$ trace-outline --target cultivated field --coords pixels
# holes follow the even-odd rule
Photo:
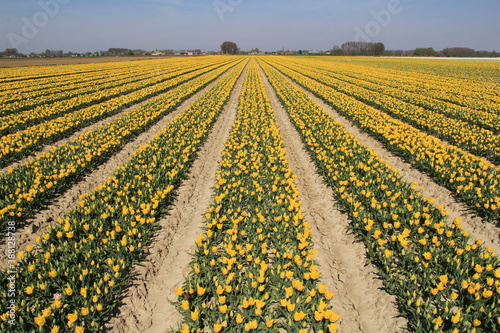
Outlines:
[[[49,66],[0,68],[0,246],[5,254],[0,264],[0,332],[392,332],[500,332],[500,168],[500,62],[375,58],[247,56],[211,56]]]

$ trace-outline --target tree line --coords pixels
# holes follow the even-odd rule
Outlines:
[[[357,55],[366,56],[408,56],[431,57],[500,57],[500,53],[495,51],[477,51],[471,48],[459,47],[446,48],[440,51],[436,51],[432,47],[424,48],[417,48],[413,50],[406,51],[400,50],[386,50],[384,44],[380,42],[349,41],[344,43],[340,46],[334,46],[332,50],[327,52],[327,54],[342,56],[353,56]],[[47,50],[38,54],[32,53],[28,56],[35,57],[57,57],[80,56],[139,56],[189,54],[193,54],[198,55],[203,53],[200,49],[191,50],[175,51],[171,49],[152,52],[139,49],[133,50],[125,48],[110,48],[106,51],[78,53],[69,52],[65,53],[61,50]],[[248,54],[261,52],[257,47],[248,52],[241,51],[236,43],[229,41],[225,41],[220,46],[220,53],[225,54]],[[25,57],[15,48],[7,48],[4,52],[0,52],[0,57]],[[287,54],[309,54],[300,50],[292,52],[287,51]],[[285,54],[285,52],[278,51],[276,52],[264,52],[267,54]],[[215,52],[207,52],[210,54],[215,54]]]

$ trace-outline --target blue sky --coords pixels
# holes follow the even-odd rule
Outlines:
[[[78,52],[105,50],[111,47],[152,50],[157,49],[187,49],[218,50],[221,43],[226,40],[236,42],[242,50],[257,48],[267,51],[273,51],[284,48],[291,50],[305,49],[327,50],[344,42],[356,39],[384,43],[387,49],[413,49],[417,47],[432,47],[438,50],[448,47],[462,46],[482,50],[500,50],[500,0],[350,0],[178,0],[0,0],[0,50],[16,46],[22,53],[39,52],[49,49]]]

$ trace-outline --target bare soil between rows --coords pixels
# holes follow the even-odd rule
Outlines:
[[[170,56],[126,56],[124,57],[79,57],[57,58],[0,58],[0,67],[15,67],[36,66],[59,65],[86,64],[95,63],[118,62],[140,60],[160,59],[171,58]]]

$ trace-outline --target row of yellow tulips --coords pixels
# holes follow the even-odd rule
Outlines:
[[[414,84],[415,79],[410,76],[399,76],[385,72],[387,71],[356,66],[347,64],[340,65],[333,63],[329,63],[329,66],[325,66],[324,62],[314,61],[308,61],[307,64],[310,68],[314,67],[314,71],[318,70],[330,77],[353,84],[360,87],[392,96],[404,101],[445,115],[451,118],[459,119],[492,131],[497,134],[500,132],[500,116],[498,113],[479,110],[474,108],[466,107],[439,99],[433,95],[434,91],[433,85],[435,84],[433,77],[429,78],[427,84],[422,83],[418,85]],[[478,99],[477,104],[490,102],[490,100]],[[300,62],[294,62],[294,65],[303,66]],[[440,92],[444,89],[441,87]]]
[[[135,91],[131,93],[116,97],[99,104],[94,105],[59,117],[43,123],[26,128],[26,129],[0,138],[0,166],[5,166],[28,155],[33,152],[39,150],[45,145],[55,142],[68,136],[82,128],[119,112],[128,106],[138,103],[144,100],[162,93],[171,89],[200,75],[207,73],[228,63],[227,58],[225,62],[206,67],[193,71],[189,71],[185,74],[170,79],[164,82]]]
[[[498,220],[500,209],[500,174],[496,166],[456,147],[442,142],[438,139],[420,131],[411,126],[357,100],[351,97],[301,74],[287,69],[277,62],[265,60],[271,63],[294,80],[324,100],[362,129],[383,142],[387,148],[430,176],[438,183],[452,191],[457,198],[467,205],[479,215],[490,221]]]
[[[37,212],[60,193],[76,182],[98,165],[103,163],[125,144],[149,128],[164,116],[176,108],[185,100],[213,81],[235,63],[231,63],[210,72],[158,97],[149,103],[138,108],[109,123],[84,133],[74,140],[59,146],[19,167],[9,169],[7,173],[0,177],[0,193],[4,199],[1,203],[0,210],[0,230],[6,230],[6,223],[10,220],[16,221],[20,224]]]
[[[392,59],[365,59],[360,61],[354,60],[354,64],[366,66],[373,69],[374,67],[383,68],[383,72],[388,72],[399,81],[407,81],[413,83],[418,88],[424,88],[424,95],[429,88],[433,96],[444,101],[496,114],[500,106],[499,82],[500,78],[498,74],[498,63],[474,61],[470,62],[462,61],[452,62],[444,60],[421,60],[423,61]]]
[[[9,105],[13,107],[22,106],[29,102],[12,103],[0,108],[12,112],[8,115],[0,117],[0,135],[10,134],[25,129],[30,126],[49,121],[56,118],[69,114],[77,114],[79,110],[110,100],[116,97],[122,96],[167,82],[172,79],[199,69],[203,69],[215,65],[212,63],[203,63],[198,66],[186,67],[179,66],[179,67],[165,72],[144,72],[146,68],[140,74],[136,73],[126,77],[121,80],[117,78],[108,84],[103,82],[90,88],[86,88],[76,91],[74,95],[59,99],[54,96],[48,98],[50,102],[29,107],[27,110],[18,109],[14,110],[8,110]]]
[[[185,319],[179,328],[178,332],[280,332],[336,332],[338,316],[328,307],[329,299],[334,295],[318,282],[320,275],[314,259],[315,253],[311,241],[311,231],[301,212],[297,189],[294,183],[295,176],[289,167],[274,115],[255,61],[251,60],[240,96],[236,119],[222,155],[215,188],[215,198],[206,215],[206,231],[196,239],[197,248],[190,266],[192,270],[183,285],[177,289],[178,300],[175,304]]]
[[[37,93],[56,88],[61,89],[65,89],[69,85],[90,82],[94,78],[99,78],[112,77],[114,73],[123,73],[127,71],[134,72],[140,72],[141,68],[145,68],[151,71],[163,71],[173,67],[196,63],[196,59],[190,58],[177,59],[171,58],[169,59],[158,59],[143,61],[128,61],[105,63],[66,65],[61,65],[46,67],[51,70],[47,75],[37,76],[40,66],[22,67],[22,74],[30,74],[31,78],[27,78],[21,75],[12,79],[12,83],[3,83],[0,89],[0,98],[6,98],[6,96],[15,96],[19,94],[30,96]],[[7,79],[8,71],[17,68],[0,68],[0,83]],[[197,59],[200,63],[205,61],[205,59]],[[30,84],[27,84],[28,80]]]
[[[84,94],[94,93],[98,90],[102,90],[111,88],[125,84],[134,82],[175,71],[176,68],[165,68],[160,72],[160,67],[147,66],[145,69],[137,68],[112,70],[105,72],[90,73],[83,76],[72,75],[73,79],[64,78],[59,81],[53,78],[50,80],[52,84],[44,88],[30,91],[15,90],[8,94],[0,95],[0,116],[4,117],[13,113],[19,113],[26,110],[32,110],[36,107],[42,111],[41,105],[58,102],[66,100],[68,104],[78,105],[75,97]],[[25,81],[26,90],[31,86],[29,81]]]
[[[220,113],[245,65],[241,62],[225,77],[162,130],[153,140],[139,149],[129,162],[117,168],[116,172],[92,192],[82,196],[79,204],[36,240],[38,244],[18,253],[18,261],[14,272],[0,271],[0,307],[3,311],[0,317],[0,331],[16,333],[21,332],[102,332],[113,311],[119,302],[120,297],[134,276],[130,268],[144,259],[145,249],[151,242],[158,227],[156,221],[174,201],[175,191],[185,177],[199,148],[207,138],[209,131]],[[16,306],[14,325],[10,325],[8,307],[10,299],[14,299]],[[10,273],[15,276],[15,294],[13,298],[8,295]]]
[[[415,184],[409,184],[402,180],[401,175],[376,153],[363,146],[341,123],[336,121],[303,92],[294,86],[280,73],[262,61],[261,64],[317,166],[318,170],[332,190],[341,208],[350,216],[351,222],[350,228],[363,240],[367,249],[368,260],[377,266],[389,292],[397,296],[402,314],[407,318],[410,330],[416,332],[495,332],[500,330],[500,260],[491,248],[483,247],[481,240],[470,242],[468,231],[463,231],[459,220],[455,219],[450,226],[446,221],[447,212],[440,205],[434,206],[432,198],[423,198]]]
[[[457,146],[478,156],[487,158],[497,165],[500,161],[500,136],[491,131],[465,121],[448,117],[440,113],[401,100],[399,95],[404,94],[401,89],[392,89],[387,87],[373,88],[365,88],[361,80],[353,79],[354,83],[350,83],[331,74],[323,69],[312,69],[308,67],[287,66],[288,68],[294,70],[349,96],[353,97],[388,114],[430,134]],[[498,131],[498,115],[496,117],[495,131]]]

